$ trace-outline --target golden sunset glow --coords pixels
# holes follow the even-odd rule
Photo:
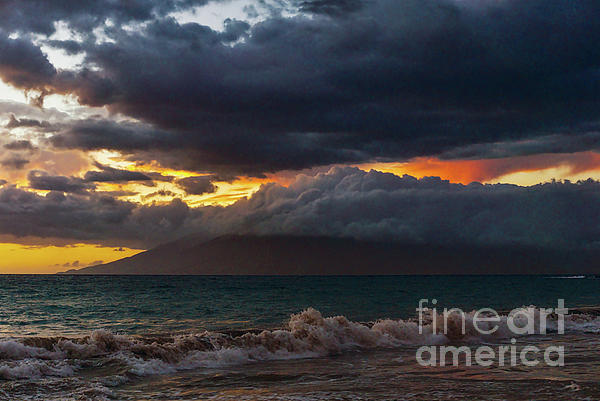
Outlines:
[[[143,173],[158,173],[170,180],[154,181],[152,185],[142,182],[114,183],[100,183],[97,191],[116,192],[126,193],[117,197],[121,199],[142,204],[148,204],[164,202],[169,202],[175,197],[182,199],[189,205],[194,207],[208,205],[226,206],[242,198],[250,196],[259,189],[262,184],[278,180],[273,175],[266,178],[246,177],[242,176],[230,181],[213,181],[217,191],[200,195],[193,195],[187,194],[172,181],[188,177],[207,176],[211,175],[190,171],[165,168],[156,163],[146,164],[134,163],[123,159],[122,155],[117,152],[103,151],[90,152],[91,157],[101,164],[116,168]]]
[[[7,243],[0,243],[0,274],[54,273],[101,263],[106,263],[134,255],[142,251],[128,248],[103,247],[89,244],[78,244],[60,247],[56,246],[31,246]]]
[[[553,179],[574,181],[600,177],[600,155],[593,152],[581,152],[570,154],[545,154],[495,159],[463,160],[443,160],[436,158],[416,158],[406,162],[398,163],[373,163],[356,165],[361,169],[366,170],[374,169],[379,171],[392,173],[400,176],[406,174],[419,178],[427,176],[436,176],[454,183],[468,184],[475,181],[485,183],[504,183],[529,186],[549,181]]]

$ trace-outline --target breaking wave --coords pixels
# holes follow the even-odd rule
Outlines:
[[[72,377],[81,369],[104,367],[111,373],[104,379],[109,383],[126,381],[128,376],[141,376],[170,373],[178,371],[202,368],[215,368],[263,361],[321,357],[339,354],[350,351],[452,343],[470,343],[498,341],[515,336],[508,329],[506,316],[502,316],[498,330],[489,335],[481,335],[473,325],[473,312],[466,314],[465,331],[462,330],[462,317],[456,312],[449,316],[446,334],[433,333],[433,319],[428,315],[421,334],[417,319],[403,320],[384,319],[369,323],[353,322],[343,316],[325,317],[317,310],[310,308],[291,316],[285,328],[273,330],[255,331],[238,334],[219,333],[206,331],[192,334],[153,336],[132,336],[116,334],[103,330],[94,331],[91,335],[79,338],[39,337],[0,340],[0,378],[7,380],[30,379],[49,377]],[[578,314],[566,316],[565,328],[572,331],[600,333],[600,317]],[[556,331],[557,320],[549,316],[548,331]],[[443,331],[443,318],[438,315],[435,323],[439,333]],[[514,321],[523,327],[527,319],[526,315],[520,315]],[[539,323],[539,310],[532,308],[527,313],[533,313]],[[489,329],[494,324],[483,322],[478,327],[488,324]]]

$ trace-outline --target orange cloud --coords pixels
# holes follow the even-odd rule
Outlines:
[[[373,163],[356,165],[362,169],[374,169],[399,175],[408,174],[416,177],[435,176],[454,182],[467,184],[474,181],[483,182],[504,182],[525,185],[546,181],[550,178],[563,179],[577,179],[586,178],[581,174],[589,173],[589,177],[594,177],[600,175],[600,154],[593,152],[581,152],[569,154],[544,154],[503,158],[498,159],[460,160],[442,160],[437,158],[425,157],[416,158],[404,163]],[[517,179],[516,173],[521,173]],[[548,175],[547,170],[551,170]]]

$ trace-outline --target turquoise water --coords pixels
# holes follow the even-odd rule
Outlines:
[[[570,278],[527,276],[451,276],[329,277],[35,276],[0,276],[0,400],[91,400],[95,401],[118,400],[399,400],[600,400],[600,280],[593,278]],[[493,336],[433,334],[429,324],[422,335],[416,331],[415,314],[420,298],[438,299],[437,308],[456,307],[468,311],[486,306],[497,309],[506,320],[506,311],[519,306],[556,307],[558,299],[565,299],[565,307],[593,306],[566,317],[566,333],[557,333],[555,316],[549,319],[549,333],[518,337],[515,348],[565,346],[565,367],[535,366],[473,366],[421,367],[415,360],[417,347],[427,344],[459,344],[473,349],[481,343],[495,347],[512,343],[504,327]]]
[[[567,306],[600,305],[600,279],[567,279],[533,276],[423,276],[335,277],[284,277],[124,276],[62,276],[0,275],[0,333],[21,336],[65,336],[86,334],[93,330],[106,329],[119,333],[144,334],[166,331],[209,330],[274,327],[283,324],[291,315],[311,306],[326,315],[343,315],[354,321],[369,321],[384,317],[395,318],[413,317],[420,298],[436,298],[440,307],[458,307],[468,310],[485,306],[503,310],[526,305],[555,306],[558,298],[564,298]]]

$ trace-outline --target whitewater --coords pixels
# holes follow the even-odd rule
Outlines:
[[[600,373],[598,301],[598,280],[564,280],[540,278],[475,277],[297,278],[274,278],[190,277],[186,278],[122,277],[70,278],[38,277],[8,278],[2,283],[3,295],[9,294],[0,310],[0,400],[277,400],[289,400],[496,399],[506,399],[506,393],[515,394],[514,399],[598,399],[600,395]],[[421,345],[491,346],[510,345],[513,338],[518,349],[529,346],[564,346],[566,350],[565,367],[452,366],[425,368],[415,362],[415,353]],[[516,336],[507,327],[508,313],[502,311],[496,332],[483,336],[473,325],[474,310],[480,306],[506,310],[527,305],[537,323],[541,307],[553,307],[557,296],[566,295],[566,305],[574,310],[565,317],[565,332],[560,335],[555,314],[548,317],[546,334]],[[438,332],[433,332],[432,314],[425,316],[421,334],[416,309],[420,294],[448,300],[447,305],[465,309],[465,331],[459,314],[450,315],[447,333],[442,333],[442,316],[436,316]],[[501,296],[509,285],[520,286],[511,298]],[[515,319],[518,325],[525,326],[526,313]],[[525,288],[533,292],[533,297],[519,293]],[[496,297],[483,294],[491,288]]]

